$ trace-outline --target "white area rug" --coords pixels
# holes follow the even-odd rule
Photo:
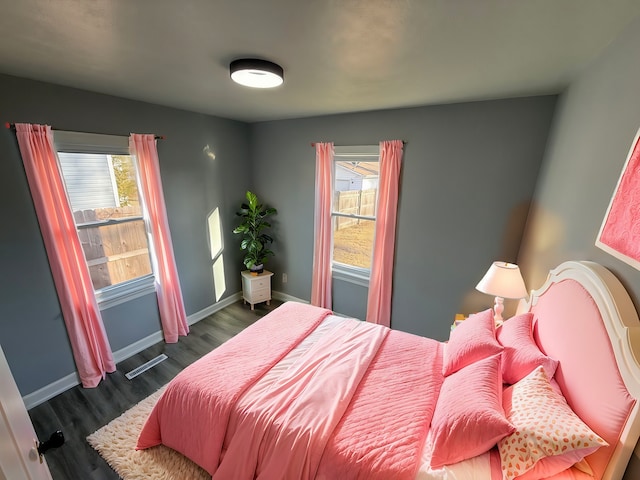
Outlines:
[[[88,442],[124,480],[203,480],[212,478],[206,472],[181,454],[162,445],[145,450],[136,451],[135,447],[139,433],[154,405],[164,389],[163,388],[145,399],[108,424],[87,437]]]

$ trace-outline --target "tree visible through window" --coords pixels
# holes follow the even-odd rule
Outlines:
[[[80,153],[59,151],[58,155],[62,174],[79,236],[95,290],[120,284],[152,274],[147,234],[137,184],[135,163],[131,155],[113,155],[102,153]]]
[[[127,155],[111,155],[113,169],[118,195],[119,201],[121,206],[128,206],[134,203],[139,204],[139,200],[136,176],[136,170],[132,160],[131,156]]]

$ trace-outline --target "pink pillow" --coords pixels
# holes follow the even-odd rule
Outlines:
[[[504,390],[503,401],[507,417],[516,427],[515,431],[498,442],[503,479],[534,480],[549,477],[569,468],[599,448],[608,444],[588,427],[570,408],[563,396],[554,391],[542,366],[538,366],[533,372],[511,387]]]
[[[443,367],[443,375],[447,376],[479,360],[501,352],[503,348],[496,339],[495,330],[495,323],[492,309],[481,312],[470,316],[451,331],[449,341],[444,348]]]
[[[525,313],[506,320],[497,330],[497,340],[504,347],[503,356],[503,379],[505,383],[514,384],[530,373],[538,366],[543,366],[549,380],[554,376],[558,362],[542,353],[534,341],[532,334],[533,313]]]
[[[433,444],[431,467],[437,468],[474,457],[491,449],[497,441],[512,432],[514,428],[506,418],[502,406],[501,355],[498,354],[467,366],[445,378],[438,398],[431,425],[431,433]]]

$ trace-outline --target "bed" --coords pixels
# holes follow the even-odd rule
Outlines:
[[[453,331],[447,343],[335,316],[328,310],[296,302],[285,303],[189,367],[172,380],[150,414],[137,442],[138,450],[164,444],[196,462],[216,479],[334,479],[480,480],[553,478],[558,480],[621,479],[640,435],[639,400],[640,396],[640,322],[628,293],[610,271],[593,262],[566,262],[550,272],[546,282],[512,318],[496,329],[490,310],[472,315]]]

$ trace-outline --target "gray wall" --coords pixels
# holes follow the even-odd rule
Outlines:
[[[49,123],[56,129],[126,135],[132,131],[167,135],[158,145],[169,220],[187,313],[194,314],[215,303],[206,217],[216,208],[220,209],[223,231],[226,290],[221,298],[240,291],[238,270],[242,268],[237,238],[231,232],[236,223],[235,212],[249,186],[280,213],[273,220],[276,256],[267,267],[275,272],[273,289],[309,300],[313,241],[314,140],[332,140],[338,145],[377,144],[381,139],[406,139],[399,213],[393,315],[395,328],[445,340],[453,314],[488,307],[492,300],[474,291],[472,278],[480,278],[493,259],[515,260],[556,100],[553,96],[394,110],[263,123],[251,125],[14,77],[0,75],[1,122]],[[0,237],[1,276],[0,301],[0,341],[23,396],[76,371],[14,135],[10,130],[0,129],[0,208],[6,221]],[[113,351],[121,349],[161,329],[153,294],[104,311],[102,316]],[[366,314],[366,288],[338,281],[334,285],[335,311],[363,319]],[[283,286],[281,273],[288,273],[289,282]]]
[[[636,307],[640,307],[640,272],[594,246],[596,238],[632,142],[640,124],[640,97],[636,91],[640,82],[640,20],[636,20],[610,48],[580,76],[560,98],[545,158],[536,189],[531,217],[527,224],[519,259],[529,286],[536,288],[542,284],[549,269],[566,260],[594,260],[611,269],[632,293]]]
[[[436,106],[257,123],[251,126],[251,154],[254,172],[254,187],[265,202],[278,208],[275,256],[269,263],[269,269],[275,271],[273,288],[306,300],[310,298],[312,272],[315,153],[310,142],[331,141],[336,145],[378,144],[380,140],[401,139],[405,142],[397,231],[392,320],[394,328],[443,340],[447,338],[454,314],[490,307],[494,300],[473,290],[493,260],[516,260],[530,202],[543,156],[556,101],[556,96],[537,97]],[[334,310],[363,318],[366,312],[366,288],[334,281]],[[282,284],[282,272],[288,274],[288,284]]]
[[[237,272],[241,265],[237,239],[231,232],[235,222],[234,213],[246,188],[251,186],[265,202],[280,209],[274,223],[276,257],[267,266],[276,273],[272,288],[306,300],[310,295],[313,234],[314,150],[309,143],[327,139],[339,145],[375,144],[384,139],[406,139],[399,212],[393,314],[395,328],[445,340],[453,314],[488,307],[492,300],[472,289],[493,259],[515,260],[556,100],[553,96],[404,109],[262,123],[252,125],[6,76],[0,76],[0,98],[4,107],[0,121],[48,123],[59,129],[106,133],[153,132],[168,136],[158,144],[166,201],[187,313],[191,315],[215,303],[206,218],[216,207],[220,208],[224,234],[227,296],[240,290]],[[14,135],[4,128],[0,133],[2,203],[7,221],[1,235],[2,273],[0,339],[23,396],[75,371],[73,361]],[[116,351],[159,330],[158,314],[153,295],[102,312],[112,348]],[[336,311],[361,318],[366,315],[366,288],[338,281],[334,283]],[[281,273],[288,273],[289,282],[283,286]],[[205,150],[206,146],[216,157],[212,160]]]
[[[251,125],[0,75],[0,122],[48,123],[59,129],[119,134],[151,132],[168,135],[159,145],[162,174],[176,257],[188,315],[215,303],[205,218],[216,207],[220,208],[224,230],[227,295],[240,291],[237,240],[230,232],[235,222],[233,214],[248,185],[279,212],[274,222],[276,256],[267,266],[275,272],[273,288],[307,300],[310,295],[313,236],[314,154],[310,142],[331,141],[338,145],[371,144],[386,139],[406,139],[396,250],[393,308],[394,328],[445,339],[454,312],[469,312],[492,302],[472,289],[493,259],[518,260],[529,288],[539,287],[549,269],[568,259],[592,259],[608,267],[623,281],[640,308],[640,273],[593,246],[595,238],[640,120],[640,20],[635,20],[607,51],[574,81],[557,103],[554,96],[428,107],[260,123]],[[0,341],[23,396],[75,370],[28,188],[12,132],[0,128],[0,210],[4,221],[0,234]],[[105,311],[105,325],[115,351],[159,329],[156,305],[151,296]],[[363,318],[367,293],[360,287],[334,282],[336,310]],[[626,479],[640,476],[640,459],[633,457]],[[532,197],[533,204],[520,246],[523,226]],[[208,146],[216,155],[213,161],[203,149]],[[288,273],[288,284],[281,283],[281,273]]]
[[[636,308],[640,308],[640,272],[594,246],[595,241],[615,187],[635,135],[640,125],[640,96],[637,89],[640,84],[640,19],[634,22],[570,87],[561,97],[535,195],[534,207],[526,228],[519,260],[529,285],[535,289],[543,283],[548,270],[566,260],[593,260],[609,268],[623,282],[633,298]],[[624,477],[629,480],[640,478],[640,451],[638,446]]]
[[[169,221],[187,314],[194,314],[216,303],[206,216],[219,207],[223,230],[226,289],[223,298],[240,291],[239,271],[242,264],[235,237],[231,231],[236,208],[249,184],[249,127],[243,123],[7,76],[0,75],[0,122],[50,123],[56,129],[124,135],[134,132],[166,135],[166,139],[158,142],[161,171]],[[75,367],[14,133],[2,127],[0,135],[0,216],[3,220],[0,236],[0,342],[22,395],[28,394],[74,372]],[[154,294],[104,311],[103,318],[112,349],[118,350],[160,330],[157,307]],[[206,153],[215,153],[215,161]]]

